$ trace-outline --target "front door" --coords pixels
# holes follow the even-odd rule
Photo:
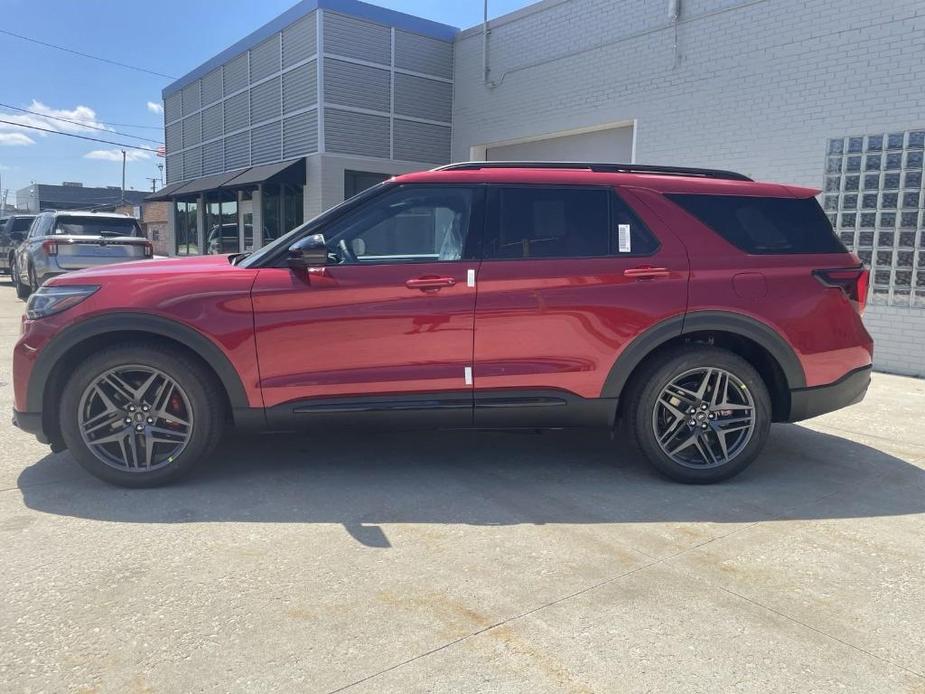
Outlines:
[[[667,317],[683,315],[687,299],[688,259],[681,242],[654,218],[645,222],[612,187],[514,185],[493,187],[489,193],[484,256],[479,273],[474,349],[475,422],[479,427],[529,423],[535,426],[606,425],[612,421],[616,402],[601,392],[609,372],[624,347],[643,331]]]
[[[329,247],[329,264],[302,275],[285,267],[260,269],[253,291],[257,348],[263,397],[273,424],[324,422],[332,415],[347,413],[352,420],[374,412],[378,421],[387,422],[380,411],[389,411],[398,419],[458,426],[472,423],[471,374],[477,252],[483,192],[480,187],[441,185],[407,185],[389,189],[322,229]]]

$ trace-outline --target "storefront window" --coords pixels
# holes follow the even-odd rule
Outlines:
[[[262,189],[263,234],[263,241],[265,245],[281,235],[280,226],[281,217],[280,212],[280,186],[277,184],[265,184]]]
[[[175,232],[176,246],[175,251],[177,255],[194,255],[199,254],[197,222],[197,202],[175,201]]]
[[[228,191],[216,191],[206,194],[206,253],[213,254],[234,253],[239,251],[239,241],[236,194]]]
[[[284,196],[283,199],[283,224],[282,233],[285,233],[302,224],[303,220],[303,186],[299,185],[287,185],[283,187]]]
[[[240,224],[243,231],[243,246],[242,251],[247,252],[252,251],[254,247],[253,218],[253,207],[252,192],[248,190],[241,191],[239,204],[240,220]]]

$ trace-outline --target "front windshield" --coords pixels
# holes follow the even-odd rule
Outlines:
[[[237,264],[242,267],[248,267],[259,266],[265,259],[273,257],[282,249],[286,249],[308,231],[315,229],[321,225],[327,220],[337,216],[347,207],[351,207],[369,198],[377,195],[392,184],[388,180],[375,185],[327,210],[314,218],[291,230],[265,246],[240,260]]]

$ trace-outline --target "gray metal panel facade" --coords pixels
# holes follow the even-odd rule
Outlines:
[[[401,160],[441,163],[449,161],[451,144],[450,127],[410,121],[395,119],[394,125],[395,135],[393,158]]]
[[[324,98],[327,103],[388,112],[390,107],[390,71],[329,58],[324,59]]]
[[[201,143],[201,119],[199,113],[182,119],[182,142],[184,148]]]
[[[250,91],[250,106],[251,112],[250,121],[252,125],[280,116],[281,110],[280,76],[277,76],[253,87]]]
[[[249,96],[248,92],[242,92],[224,101],[224,122],[225,132],[232,132],[248,126],[250,122],[249,111]]]
[[[218,173],[224,171],[224,150],[222,140],[215,140],[204,145],[203,149],[202,175],[206,175]]]
[[[395,73],[395,95],[394,108],[395,114],[445,122],[450,122],[452,115],[452,83],[433,80],[399,73]]]
[[[168,96],[164,102],[165,118],[165,122],[171,122],[176,120],[182,116],[182,91],[178,91]]]
[[[282,74],[282,92],[283,112],[288,113],[312,106],[317,103],[317,61],[311,61]]]
[[[396,29],[395,36],[395,66],[401,69],[433,75],[449,79],[453,78],[453,44],[443,41]]]
[[[182,153],[178,153],[176,154],[168,154],[166,157],[166,173],[167,183],[171,183],[184,180],[182,160]]]
[[[223,133],[223,106],[220,102],[202,110],[202,137],[203,141],[208,141],[221,136]]]
[[[205,75],[201,81],[201,97],[202,105],[206,106],[213,103],[221,98],[223,94],[223,87],[222,68],[220,67]]]
[[[283,125],[282,139],[283,143],[283,160],[316,152],[318,147],[318,115],[317,111],[309,111],[286,118],[282,121]]]
[[[229,136],[224,139],[224,148],[225,170],[227,171],[244,167],[250,165],[250,131],[246,131]]]
[[[223,67],[223,77],[224,93],[226,96],[238,91],[248,85],[248,54],[244,53],[227,63]]]
[[[281,60],[280,35],[277,34],[250,50],[250,82],[253,83],[265,78],[280,71],[281,67],[280,60]]]
[[[185,178],[195,178],[202,175],[202,150],[198,146],[184,151],[183,156],[183,169]]]
[[[315,11],[282,30],[282,65],[284,69],[292,66],[314,55],[316,51],[317,36]]]
[[[182,111],[183,115],[188,115],[197,111],[201,108],[200,82],[198,80],[184,87],[182,91]]]
[[[281,122],[277,120],[255,128],[251,132],[251,164],[259,164],[279,161],[281,157]]]
[[[391,48],[391,32],[389,27],[327,11],[323,15],[324,52],[384,64],[390,64]]]
[[[165,146],[168,152],[172,153],[182,149],[182,122],[177,122],[166,126],[165,131]]]
[[[328,108],[324,111],[326,150],[330,152],[387,158],[390,154],[389,139],[390,124],[388,116],[382,116],[351,112]]]

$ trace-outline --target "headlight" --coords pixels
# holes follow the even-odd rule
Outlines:
[[[62,285],[60,286],[42,286],[34,293],[29,298],[26,309],[26,318],[31,319],[38,319],[62,312],[80,303],[98,290],[100,286],[86,285]]]

